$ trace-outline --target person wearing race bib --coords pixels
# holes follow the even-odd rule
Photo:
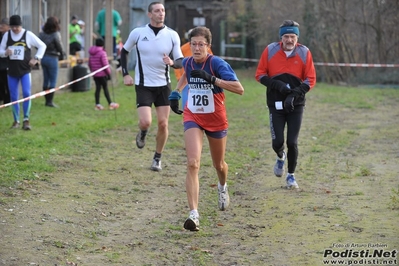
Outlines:
[[[267,87],[267,105],[269,112],[270,128],[272,139],[272,147],[277,156],[276,162],[274,166],[274,173],[278,178],[284,175],[284,164],[287,157],[288,162],[288,172],[286,178],[286,187],[289,189],[299,189],[294,173],[296,168],[298,155],[298,139],[305,103],[305,94],[315,86],[316,82],[316,74],[311,52],[306,46],[298,43],[299,33],[299,24],[292,20],[285,20],[280,26],[279,30],[280,42],[275,42],[268,45],[264,50],[259,61],[255,76],[256,80]],[[287,125],[287,155],[284,149],[284,133],[285,125]]]
[[[0,45],[0,57],[8,57],[8,79],[11,103],[19,100],[19,82],[21,83],[23,99],[31,96],[31,71],[32,67],[39,63],[46,50],[46,44],[42,41],[32,32],[22,28],[22,21],[20,15],[14,15],[9,18],[10,29],[4,36]],[[24,116],[22,129],[26,130],[30,130],[31,126],[29,121],[30,115],[31,101],[30,99],[23,102],[23,110]],[[11,128],[19,128],[20,124],[19,115],[20,117],[20,108],[18,103],[12,105],[14,121]],[[37,50],[36,55],[32,57],[31,48],[36,46]]]
[[[187,57],[192,56],[190,42],[187,41],[186,43],[181,46],[181,50],[183,54],[184,57]],[[187,100],[188,89],[188,85],[186,85],[183,89],[181,94],[182,98],[182,106],[185,106],[185,104]],[[176,79],[178,82],[184,72],[184,68],[179,68],[181,69],[174,69],[175,77],[176,75]],[[208,52],[209,54],[213,54],[212,50],[209,47]],[[187,32],[187,36],[191,33],[192,29],[191,29]]]
[[[199,173],[204,134],[206,135],[209,145],[212,161],[218,177],[218,208],[223,211],[227,209],[230,201],[227,186],[228,165],[225,161],[225,154],[227,139],[228,121],[227,119],[224,90],[241,95],[244,93],[244,89],[237,77],[234,71],[228,63],[219,57],[209,54],[208,49],[211,47],[212,37],[211,31],[205,27],[195,27],[189,35],[189,40],[193,56],[184,58],[182,63],[185,71],[179,81],[176,90],[171,93],[169,97],[171,103],[170,107],[175,113],[180,114],[184,113],[183,117],[184,125],[184,137],[187,161],[186,190],[188,202],[190,210],[189,217],[185,220],[184,227],[186,230],[195,231],[199,231],[199,214],[198,210],[199,198]],[[179,105],[180,93],[188,83],[188,98],[183,110],[179,110]]]
[[[154,171],[162,171],[161,155],[168,138],[168,122],[170,111],[168,97],[171,91],[170,68],[182,68],[182,63],[183,55],[180,48],[180,39],[176,31],[164,25],[165,13],[165,9],[163,4],[159,2],[152,2],[148,7],[148,12],[147,14],[150,19],[150,23],[132,30],[121,51],[120,59],[124,85],[131,86],[135,83],[136,97],[136,103],[139,120],[139,131],[136,137],[136,145],[141,150],[145,145],[145,139],[152,122],[152,105],[156,106],[155,107],[158,124],[158,130],[156,136],[156,146],[152,164],[150,169]],[[130,76],[127,69],[127,54],[135,47],[137,57],[137,61],[135,69],[135,80]],[[170,54],[174,59],[170,58]]]

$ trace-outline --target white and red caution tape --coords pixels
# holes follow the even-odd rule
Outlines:
[[[257,62],[260,60],[256,59],[242,58],[234,57],[222,56],[218,56],[221,58],[227,60],[245,61],[250,62]]]
[[[392,68],[399,67],[399,64],[376,64],[356,63],[330,63],[314,62],[314,65],[323,66],[332,66],[351,67],[385,67]],[[220,56],[220,58],[227,60],[245,61],[250,62],[257,62],[260,60],[256,59],[242,58],[236,57]]]
[[[353,67],[371,67],[369,68],[378,67],[385,67],[392,68],[399,67],[399,64],[375,64],[357,63],[327,63],[315,62],[314,65],[325,66],[334,66]]]
[[[14,104],[20,103],[26,101],[52,93],[59,90],[64,88],[70,85],[75,83],[92,76],[101,71],[111,66],[107,65],[82,77],[65,84],[62,85],[58,87],[43,91],[40,92],[25,98],[12,102],[6,104],[0,105],[0,109],[3,108],[10,106]]]
[[[0,109],[6,107],[10,106],[14,104],[19,103],[26,101],[49,94],[64,88],[70,85],[92,76],[97,73],[109,67],[109,65],[103,67],[84,76],[68,83],[62,85],[57,88],[54,88],[40,92],[23,99],[5,104],[0,105]],[[314,62],[314,65],[323,66],[329,66],[352,67],[372,67],[383,68],[381,67],[394,68],[399,67],[399,64],[378,64],[356,63],[332,63]],[[233,60],[251,62],[258,62],[258,59],[242,58],[238,57],[220,56],[220,58],[227,60]]]

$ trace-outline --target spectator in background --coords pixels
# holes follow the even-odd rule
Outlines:
[[[103,110],[104,108],[100,103],[100,96],[101,88],[103,88],[105,97],[108,102],[110,111],[111,110],[119,108],[119,104],[112,102],[111,99],[108,88],[108,82],[111,78],[111,71],[109,67],[95,74],[94,74],[93,78],[95,82],[96,87],[95,96],[95,110]],[[95,46],[90,47],[89,52],[89,62],[88,64],[91,72],[93,72],[100,69],[105,66],[109,65],[106,52],[104,49],[104,41],[101,37],[95,40]]]
[[[69,25],[69,37],[70,35],[69,43],[70,55],[76,56],[77,51],[78,52],[81,51],[82,47],[80,41],[80,35],[81,29],[77,22],[78,22],[78,18],[75,14],[73,17],[72,15],[71,21]]]
[[[76,36],[77,39],[81,45],[81,50],[79,52],[79,58],[83,59],[85,56],[85,35],[84,37],[85,31],[85,22],[82,20],[78,20],[77,24],[79,25],[80,29],[80,34]]]
[[[183,54],[184,57],[188,57],[192,56],[191,46],[189,41],[187,42],[181,46],[181,50]],[[182,100],[182,108],[184,109],[185,104],[186,104],[188,93],[188,83],[183,89],[181,94]],[[178,82],[184,73],[184,67],[179,69],[174,69],[175,75]],[[212,50],[211,49],[209,45],[208,48],[208,52],[209,54],[213,54]],[[191,29],[187,32],[188,36],[189,36],[193,29]]]
[[[7,74],[8,60],[7,58],[0,58],[0,101],[2,101],[4,105],[5,104],[10,102],[10,94],[8,84]],[[9,29],[9,19],[7,18],[3,18],[0,22],[0,42],[1,44],[2,39],[4,35]]]
[[[95,23],[95,28],[101,37],[105,40],[106,28],[106,1],[103,1],[103,9],[98,12]],[[119,13],[119,12],[114,9],[112,11],[112,26],[113,46],[113,55],[115,60],[117,52],[116,48],[116,39],[118,27],[122,24],[122,19]]]
[[[22,28],[22,21],[20,15],[14,15],[10,17],[9,22],[11,30],[5,33],[0,45],[0,57],[8,57],[8,79],[10,94],[10,102],[19,101],[19,84],[21,82],[23,98],[27,98],[31,96],[31,68],[39,63],[44,54],[47,46],[32,32]],[[22,130],[31,130],[30,121],[29,122],[30,117],[31,99],[23,101],[24,116]],[[12,107],[14,121],[11,128],[19,128],[20,124],[20,108],[18,103],[12,105]],[[37,49],[35,56],[32,56],[31,48],[34,47]]]
[[[116,41],[116,50],[117,52],[116,59],[118,63],[116,67],[116,70],[119,72],[121,72],[121,65],[120,61],[121,51],[123,47],[123,42],[122,38],[120,34],[120,30],[118,28],[117,32]]]
[[[85,34],[87,34],[85,30],[85,22],[82,20],[78,20],[77,24],[79,25],[81,30],[79,36],[77,36],[77,38],[81,45],[81,49],[79,53],[79,58],[84,59],[85,57],[85,46],[86,48],[85,39]],[[97,35],[93,32],[91,34],[91,40],[90,38],[91,43],[87,46],[91,47],[89,46],[97,39]]]
[[[47,20],[43,27],[42,33],[41,31],[38,37],[45,43],[47,47],[44,55],[41,61],[42,68],[43,74],[43,91],[48,90],[56,87],[57,83],[58,71],[58,60],[61,59],[62,60],[65,53],[63,47],[61,39],[59,19],[57,17],[51,16]],[[45,95],[45,106],[52,107],[58,107],[53,102],[54,92]]]
[[[316,82],[316,74],[311,52],[305,45],[298,43],[299,33],[299,24],[292,20],[285,20],[280,26],[279,30],[280,42],[273,42],[266,47],[261,55],[255,76],[256,80],[267,87],[266,98],[269,112],[270,128],[272,139],[272,147],[277,156],[274,168],[274,174],[278,177],[284,176],[284,165],[286,158],[288,161],[288,172],[286,178],[286,187],[295,189],[299,188],[294,175],[297,164],[298,152],[298,137],[301,126],[305,103],[305,94],[315,86]],[[285,125],[287,125],[287,155],[284,149],[284,135]]]

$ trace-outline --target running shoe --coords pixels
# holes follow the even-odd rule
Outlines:
[[[104,108],[101,104],[97,104],[95,107],[95,110],[103,110]]]
[[[117,103],[112,102],[109,106],[109,109],[112,110],[119,108],[119,104]]]
[[[16,129],[20,127],[20,123],[16,121],[14,121],[11,127],[11,129]]]
[[[161,160],[159,160],[153,159],[153,162],[151,166],[151,170],[156,171],[161,171],[162,169],[161,164]]]
[[[284,164],[286,159],[286,155],[284,151],[283,153],[283,157],[281,158],[280,159],[277,155],[276,164],[274,166],[274,174],[278,177],[282,177],[284,174]]]
[[[298,189],[299,187],[297,183],[293,174],[287,174],[286,181],[287,185],[287,189]]]
[[[142,149],[145,145],[145,136],[142,136],[142,134],[140,130],[136,136],[136,144],[139,149]]]
[[[29,120],[24,120],[23,123],[22,129],[25,130],[31,130],[31,126],[30,125]]]
[[[224,211],[229,206],[230,200],[228,192],[227,184],[225,190],[223,190],[219,188],[218,191],[218,206],[221,211]]]
[[[199,221],[198,217],[195,216],[191,214],[190,215],[186,220],[184,224],[184,229],[192,231],[199,231]]]

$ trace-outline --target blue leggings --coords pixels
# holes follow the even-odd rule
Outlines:
[[[10,94],[10,98],[11,102],[13,102],[19,100],[19,81],[21,81],[23,99],[31,96],[31,73],[27,73],[20,77],[13,77],[8,75],[8,81]],[[30,119],[29,118],[31,106],[31,101],[30,99],[28,100],[23,102],[24,120]],[[13,106],[12,104],[12,109],[14,120],[15,121],[19,122],[20,107],[19,104],[14,104]]]

